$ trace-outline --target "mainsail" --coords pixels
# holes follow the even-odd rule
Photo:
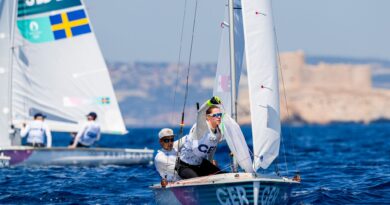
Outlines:
[[[279,151],[280,137],[280,116],[278,78],[278,71],[276,59],[275,38],[271,8],[271,4],[269,0],[263,1],[235,0],[234,21],[235,26],[234,30],[236,70],[237,74],[234,80],[238,86],[243,60],[243,55],[245,52],[245,59],[248,77],[253,143],[253,152],[254,158],[253,167],[256,171],[259,167],[266,169],[278,155]],[[227,114],[230,115],[231,98],[230,77],[230,68],[228,42],[228,30],[224,29],[221,40],[220,52],[214,86],[214,95],[220,96]],[[253,169],[248,168],[248,153],[245,140],[239,133],[234,135],[241,137],[230,136],[227,136],[227,141],[239,164],[246,172],[252,172]],[[231,122],[232,120],[227,119],[223,121]],[[233,131],[237,133],[241,132]]]
[[[226,6],[225,13],[225,20],[221,23],[222,31],[219,52],[217,67],[216,79],[214,83],[213,95],[220,97],[223,103],[226,113],[231,114],[231,105],[232,107],[231,98],[231,77],[229,47],[229,28],[228,20],[229,16],[228,12],[228,8]],[[240,0],[236,0],[234,7],[234,28],[235,56],[236,80],[236,85],[238,85],[240,80],[240,76],[243,64],[244,48],[244,41],[242,19],[241,5]],[[238,93],[238,87],[236,87],[236,93]]]
[[[47,115],[47,122],[53,131],[78,131],[81,122],[85,120],[85,115],[92,110],[98,114],[98,121],[101,125],[102,132],[122,134],[126,131],[109,75],[104,59],[100,50],[85,8],[81,0],[65,1],[18,1],[18,7],[13,58],[12,77],[12,121],[17,127],[37,112],[41,112]]]
[[[228,145],[231,151],[236,158],[237,163],[247,172],[254,172],[252,165],[252,160],[250,156],[248,147],[239,125],[231,118],[232,104],[231,70],[229,48],[229,29],[225,28],[229,26],[226,22],[228,18],[228,8],[225,9],[225,22],[221,23],[222,31],[216,77],[214,84],[213,95],[220,97],[224,106],[224,111],[228,114],[224,116],[222,123],[222,129]],[[244,43],[242,23],[242,18],[240,1],[236,0],[234,7],[234,32],[235,52],[234,50],[236,72],[237,72],[235,81],[238,86],[243,62]],[[236,88],[236,93],[239,91]]]
[[[280,136],[280,118],[278,76],[278,70],[276,58],[275,37],[273,22],[273,18],[270,0],[256,1],[246,0],[242,0],[242,8],[245,44],[245,49],[248,78],[251,116],[253,140],[254,167],[256,170],[260,167],[266,169],[279,154]]]

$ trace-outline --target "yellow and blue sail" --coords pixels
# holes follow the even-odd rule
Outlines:
[[[80,8],[75,10],[68,7],[72,7],[81,5],[80,0],[47,1],[44,3],[33,5],[27,8],[26,3],[30,1],[19,1],[17,26],[22,36],[31,43],[42,43],[71,38],[81,35],[91,33],[91,28],[86,13],[83,8]],[[46,12],[55,10],[62,10],[62,12],[52,15]],[[33,17],[29,18],[30,15],[35,15],[40,13],[47,14],[40,17]],[[67,8],[70,9],[63,10]]]
[[[50,16],[51,30],[52,28],[54,39],[56,40],[66,38],[68,38],[92,32],[87,18],[84,10],[80,8],[80,10],[73,11],[54,15]]]

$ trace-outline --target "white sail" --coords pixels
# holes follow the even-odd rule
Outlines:
[[[11,146],[11,141],[9,135],[9,128],[10,124],[9,122],[10,108],[9,104],[10,104],[9,98],[7,97],[10,90],[9,72],[10,56],[9,58],[10,51],[11,21],[11,16],[12,2],[8,1],[0,0],[0,62],[0,146]]]
[[[260,174],[252,174],[260,167],[266,169],[278,154],[279,148],[280,123],[279,114],[278,83],[272,19],[270,11],[270,2],[266,0],[242,0],[245,43],[246,62],[249,79],[252,124],[254,143],[254,165],[250,160],[240,166],[250,173],[230,173],[213,175],[182,180],[163,186],[159,183],[151,187],[155,195],[156,204],[185,204],[189,201],[195,201],[201,204],[216,204],[217,200],[221,204],[287,204],[293,186],[299,184],[299,180],[278,176],[271,176]],[[230,149],[234,154],[238,162],[245,161],[243,153],[248,153],[248,146],[242,143],[245,139],[238,124],[227,114],[222,117],[221,129],[226,139]],[[241,197],[239,202],[235,203],[230,190],[234,186]],[[225,107],[230,98],[225,98]],[[219,54],[228,59],[226,53]],[[219,60],[218,72],[222,68]],[[222,48],[219,52],[226,52]],[[232,45],[229,50],[234,50]],[[227,60],[224,65],[228,66]],[[180,193],[179,195],[171,193]]]
[[[250,104],[252,126],[254,159],[254,167],[256,171],[259,167],[266,169],[278,155],[280,142],[280,119],[278,75],[276,56],[274,26],[270,0],[255,1],[251,0],[242,0],[242,9],[244,30],[246,62],[248,75],[249,92],[251,105]]]
[[[222,131],[228,144],[229,148],[235,157],[236,160],[240,167],[246,171],[244,172],[250,173],[254,173],[255,171],[253,168],[252,163],[252,159],[249,152],[249,149],[246,143],[245,138],[238,124],[228,115],[224,115],[222,123]]]
[[[108,70],[100,50],[85,8],[81,0],[72,1],[19,1],[16,26],[13,74],[12,104],[13,108],[12,116],[14,125],[19,126],[23,122],[30,119],[37,112],[41,112],[47,115],[47,122],[53,131],[77,131],[88,112],[93,111],[98,114],[98,121],[101,125],[102,132],[124,134],[126,131],[109,75]]]
[[[218,61],[217,66],[216,77],[214,83],[213,95],[221,98],[226,114],[227,112],[231,117],[231,108],[232,104],[231,99],[231,73],[230,66],[229,43],[229,26],[228,22],[229,16],[228,8],[225,8],[225,20],[221,24],[222,31],[220,45]],[[235,0],[234,18],[234,22],[235,54],[236,80],[235,78],[236,85],[239,84],[241,72],[243,64],[244,42],[243,31],[242,17],[241,6],[240,0]],[[236,88],[236,93],[238,93],[238,86]]]
[[[247,172],[253,172],[252,164],[252,160],[250,156],[249,151],[244,135],[236,122],[230,117],[232,109],[231,77],[229,45],[229,34],[228,23],[227,23],[229,16],[228,8],[225,9],[225,21],[221,24],[222,30],[219,54],[216,76],[214,83],[213,96],[220,96],[226,114],[223,120],[223,131],[229,148],[235,157],[238,164]],[[241,6],[240,0],[236,0],[234,7],[234,35],[235,51],[234,53],[235,57],[236,77],[235,81],[236,85],[239,84],[243,61],[244,43]],[[235,93],[238,93],[238,85],[237,88]]]

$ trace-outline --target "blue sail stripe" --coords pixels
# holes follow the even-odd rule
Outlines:
[[[76,26],[71,28],[72,34],[73,36],[82,35],[80,34],[90,33],[91,31],[89,24],[83,24],[85,25]]]
[[[79,10],[73,11],[67,13],[68,19],[70,21],[79,20],[77,19],[82,19],[86,18],[86,15],[83,9]]]
[[[66,38],[66,34],[65,30],[55,30],[57,31],[53,31],[54,37],[56,40]]]
[[[61,14],[57,14],[57,15],[50,16],[50,20],[52,26],[53,25],[59,24],[63,22],[61,16]]]

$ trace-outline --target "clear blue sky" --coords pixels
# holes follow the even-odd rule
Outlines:
[[[273,0],[273,9],[280,51],[291,51],[300,49],[309,55],[335,56],[361,58],[374,58],[390,60],[390,0]],[[107,60],[128,62],[141,61],[157,61],[177,62],[178,56],[180,33],[184,4],[185,0],[83,0],[87,6],[91,20],[104,56]],[[198,15],[193,56],[193,62],[217,62],[220,31],[219,25],[223,18],[225,0],[198,0]],[[188,4],[183,52],[184,60],[188,55],[188,48],[195,0],[187,0]]]

